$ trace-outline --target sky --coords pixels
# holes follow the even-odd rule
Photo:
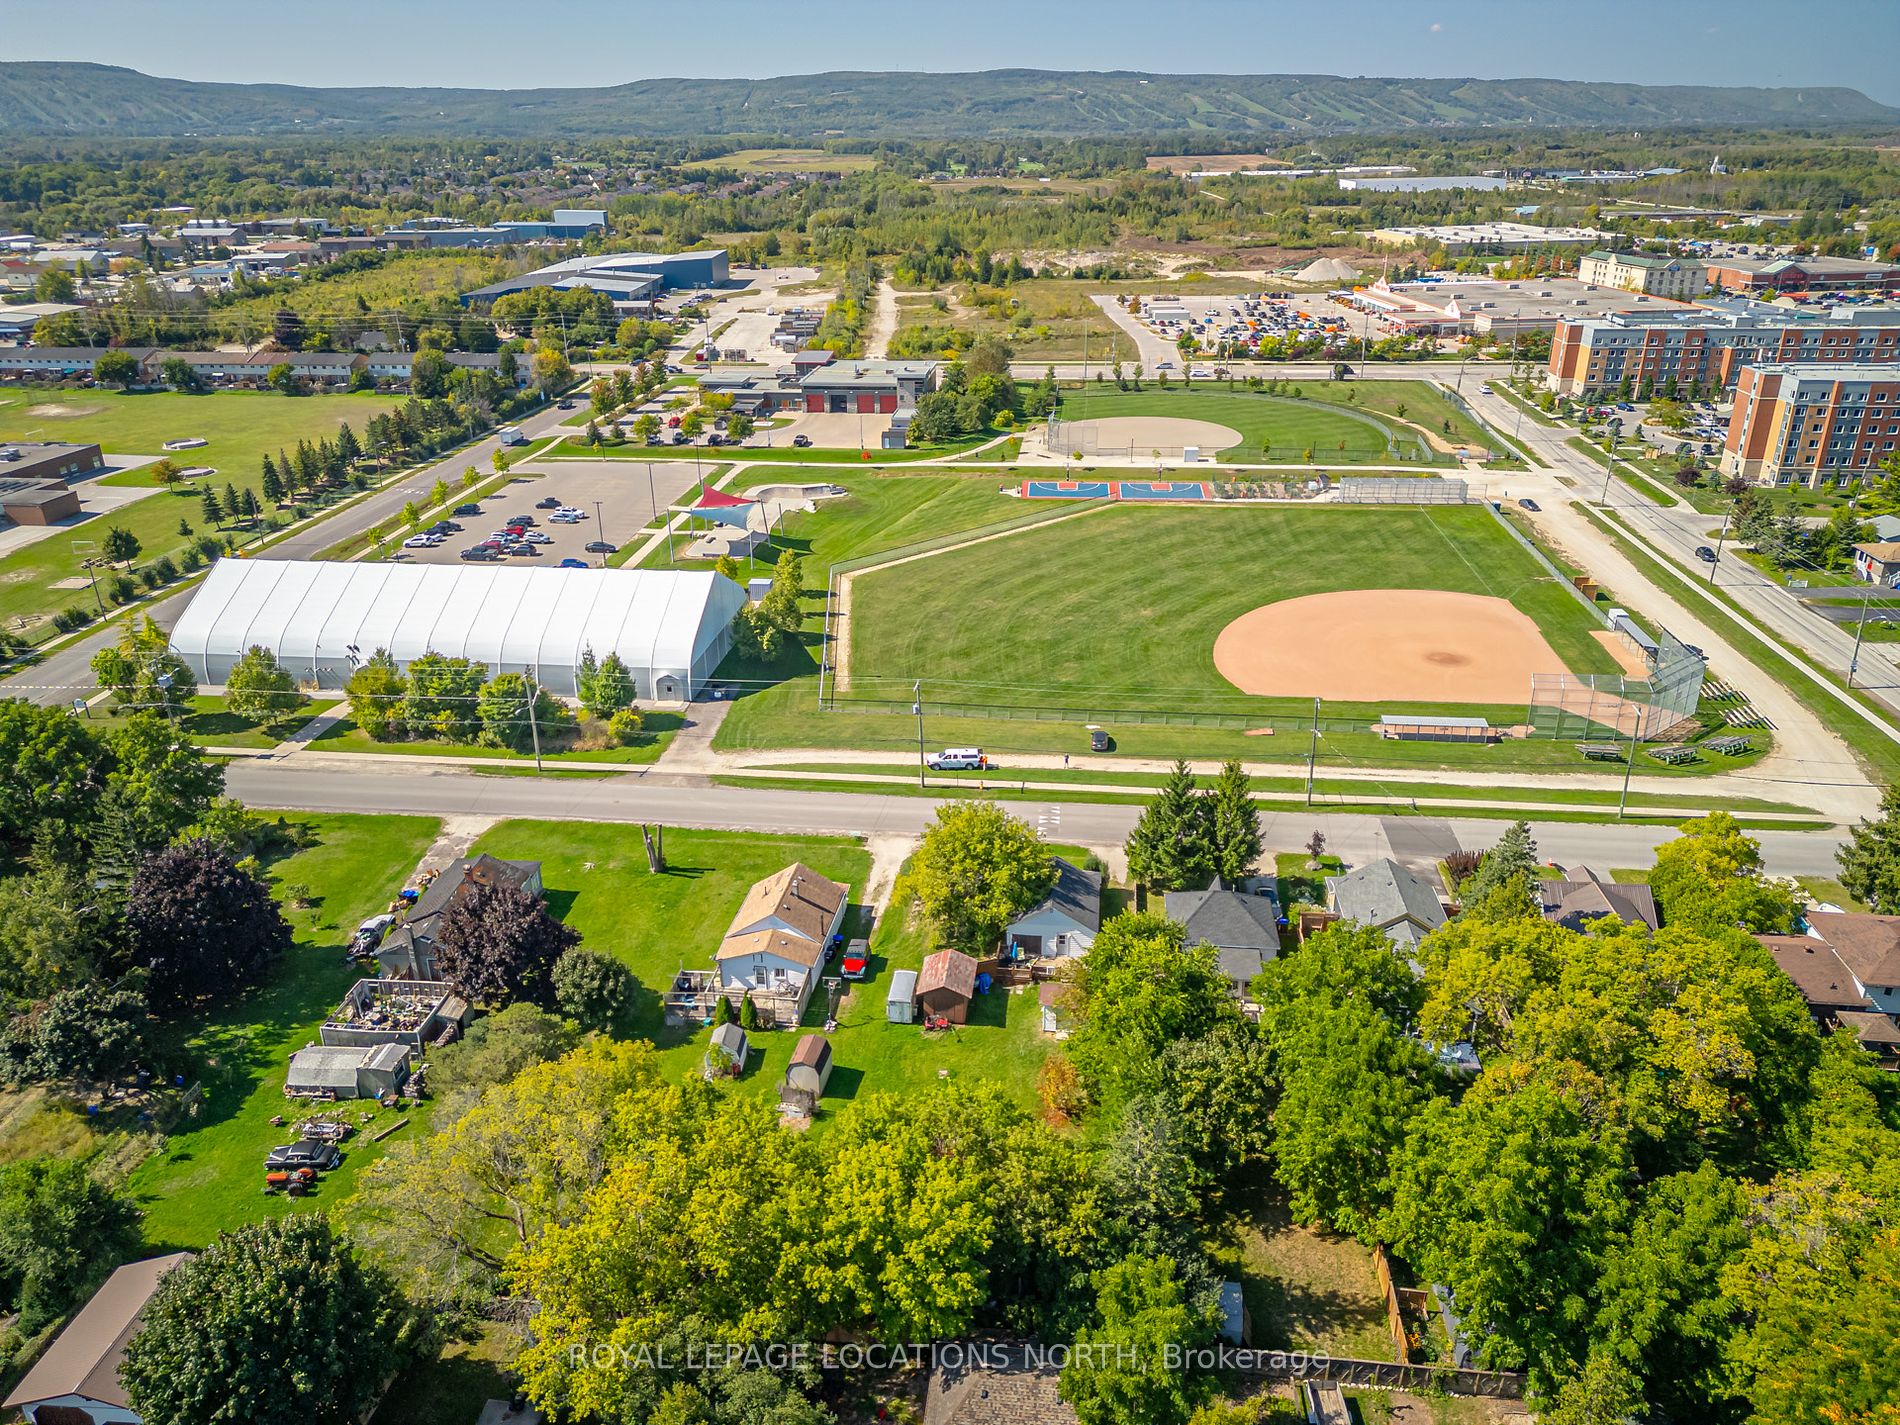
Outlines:
[[[1830,0],[1804,7],[1779,0],[1592,0],[1575,6],[1528,0],[1012,0],[699,0],[324,0],[317,5],[261,6],[249,0],[87,0],[78,13],[61,6],[0,0],[0,59],[88,60],[181,78],[342,86],[371,84],[503,87],[603,85],[650,77],[762,77],[836,69],[949,70],[1009,67],[1239,73],[1303,72],[1390,77],[1527,77],[1718,85],[1842,85],[1900,105],[1900,0]],[[1787,42],[1806,16],[1823,24],[1821,37]]]

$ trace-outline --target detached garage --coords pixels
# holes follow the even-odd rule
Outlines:
[[[472,659],[495,673],[530,673],[557,695],[574,696],[578,664],[590,648],[597,659],[615,652],[632,672],[637,699],[687,701],[702,687],[729,649],[731,621],[747,600],[740,586],[716,572],[445,566],[224,559],[215,564],[171,634],[171,647],[203,684],[219,685],[250,646],[265,646],[301,683],[340,690],[357,667],[382,648],[402,667],[428,653]]]

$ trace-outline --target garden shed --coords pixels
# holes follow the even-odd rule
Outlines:
[[[886,1018],[889,1023],[910,1024],[915,1022],[915,1015],[918,977],[917,972],[910,970],[898,970],[893,973],[886,1003]]]
[[[749,1043],[745,1030],[736,1023],[729,1022],[717,1026],[713,1029],[705,1058],[705,1068],[708,1077],[723,1075],[736,1075],[743,1072],[749,1057]]]
[[[821,1035],[808,1033],[798,1040],[785,1073],[785,1090],[813,1103],[823,1092],[832,1070],[832,1054],[830,1042]]]
[[[971,956],[946,948],[926,957],[918,981],[918,1000],[927,1020],[938,1019],[954,1024],[966,1024],[970,1001],[974,995],[977,975],[977,961]]]

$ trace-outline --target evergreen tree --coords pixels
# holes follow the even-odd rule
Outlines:
[[[201,500],[201,511],[203,522],[222,528],[224,516],[224,509],[214,488],[207,484],[202,491]]]
[[[1206,817],[1214,874],[1222,883],[1231,887],[1243,880],[1251,873],[1263,850],[1259,814],[1251,795],[1251,781],[1237,758],[1224,763],[1207,798]]]
[[[1167,781],[1144,811],[1126,844],[1131,879],[1156,890],[1194,889],[1206,884],[1214,868],[1205,810],[1187,761],[1177,761]]]
[[[342,422],[339,427],[336,443],[336,448],[339,456],[346,465],[352,465],[362,457],[363,450],[353,429],[347,422]]]
[[[1476,872],[1466,880],[1459,893],[1467,908],[1487,907],[1491,914],[1525,912],[1538,906],[1535,883],[1538,852],[1527,822],[1519,821],[1510,826],[1483,858]]]
[[[1900,784],[1891,784],[1883,793],[1878,816],[1855,825],[1847,842],[1836,849],[1836,858],[1841,868],[1840,882],[1849,892],[1879,914],[1893,914],[1900,905]]]
[[[234,484],[228,482],[222,493],[222,507],[227,517],[235,520],[241,512],[241,501]]]

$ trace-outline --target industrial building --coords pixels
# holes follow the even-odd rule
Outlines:
[[[1707,286],[1707,267],[1701,262],[1683,258],[1599,249],[1581,257],[1578,278],[1588,284],[1680,300],[1690,300],[1700,296]]]
[[[1557,393],[1572,396],[1617,389],[1626,378],[1635,390],[1652,381],[1659,388],[1673,379],[1681,387],[1708,385],[1733,388],[1743,367],[1778,362],[1861,364],[1900,361],[1900,307],[1845,306],[1822,310],[1726,299],[1681,310],[1660,309],[1560,321],[1553,336],[1545,382]]]
[[[1501,222],[1389,227],[1372,230],[1368,235],[1374,243],[1390,246],[1439,248],[1453,254],[1534,251],[1552,247],[1613,246],[1616,237],[1593,228],[1543,227],[1523,223]]]
[[[937,386],[942,364],[933,360],[838,360],[827,351],[795,352],[790,373],[738,372],[708,372],[698,380],[702,393],[719,392],[733,396],[733,409],[752,415],[791,411],[821,413],[895,414],[913,409],[919,397]]]
[[[1553,331],[1563,320],[1651,310],[1685,310],[1685,304],[1556,276],[1508,281],[1474,279],[1390,283],[1385,278],[1365,287],[1355,288],[1348,299],[1352,305],[1375,316],[1384,330],[1403,335],[1478,335],[1504,340],[1529,331]]]
[[[618,307],[644,307],[665,292],[678,289],[714,288],[726,285],[730,279],[729,257],[724,248],[673,254],[625,253],[571,258],[461,294],[462,304],[490,303],[501,297],[540,286],[562,291],[583,288],[606,292]]]
[[[1722,474],[1771,485],[1840,483],[1873,470],[1900,449],[1900,365],[1832,365],[1821,363],[1775,363],[1742,369],[1721,460]]]
[[[101,447],[95,443],[42,442],[7,441],[0,444],[0,478],[11,480],[55,481],[62,483],[103,471],[105,467]]]
[[[1861,259],[1829,257],[1775,257],[1771,258],[1722,258],[1710,260],[1708,273],[1711,284],[1735,293],[1866,292],[1900,292],[1900,266]]]
[[[268,648],[303,685],[338,690],[376,650],[387,650],[401,668],[427,653],[471,659],[492,673],[527,673],[556,695],[577,696],[576,672],[584,654],[617,654],[633,676],[636,698],[668,702],[691,700],[730,648],[730,624],[746,601],[742,587],[718,573],[659,570],[526,568],[224,559],[215,564],[171,633],[171,647],[203,684],[221,685],[238,658],[252,646]]]

